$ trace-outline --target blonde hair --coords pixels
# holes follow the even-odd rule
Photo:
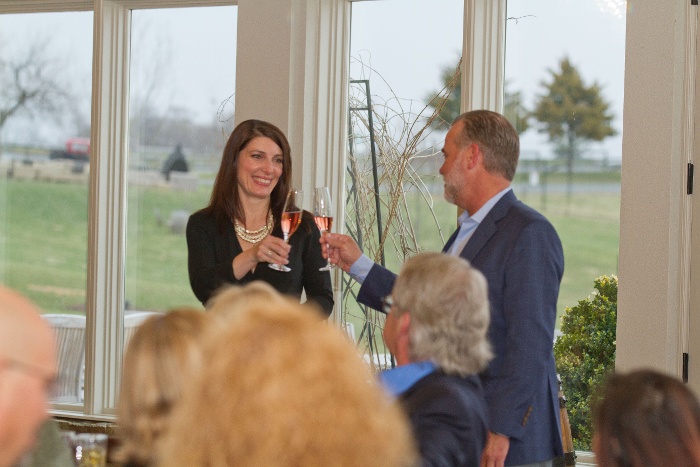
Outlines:
[[[337,328],[330,325],[313,308],[285,299],[266,302],[256,300],[238,309],[226,326],[210,331],[204,351],[207,366],[194,379],[173,415],[171,430],[162,446],[161,466],[341,466],[386,467],[412,465],[415,457],[409,426],[398,406],[389,400],[354,347]]]
[[[167,428],[172,407],[178,404],[186,381],[202,366],[201,339],[208,319],[202,311],[183,307],[161,315],[150,317],[137,328],[125,353],[118,407],[118,427],[122,443],[116,454],[116,459],[121,462],[131,461],[149,465],[153,464],[155,447]]]
[[[251,303],[258,301],[262,303],[270,304],[274,302],[284,302],[285,298],[273,286],[266,282],[257,280],[249,283],[243,286],[239,285],[226,285],[217,290],[217,291],[207,303],[206,309],[215,317],[225,321],[236,315],[240,310],[250,306]]]
[[[406,260],[392,290],[397,316],[406,313],[410,313],[411,321],[409,334],[411,359],[415,361],[424,360],[432,361],[447,373],[454,373],[464,376],[477,373],[486,368],[493,355],[487,335],[490,317],[487,283],[484,275],[471,266],[467,260],[442,253],[423,253]]]

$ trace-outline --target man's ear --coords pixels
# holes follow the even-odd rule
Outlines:
[[[467,157],[467,168],[470,170],[474,169],[477,165],[483,163],[483,155],[479,146],[477,143],[471,143],[467,149],[468,152]]]
[[[397,337],[397,340],[404,340],[407,345],[409,342],[410,324],[411,318],[409,312],[404,312],[399,318]]]

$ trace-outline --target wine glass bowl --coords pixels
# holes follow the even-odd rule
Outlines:
[[[280,223],[283,234],[283,238],[285,242],[288,242],[289,237],[295,232],[301,223],[302,215],[303,190],[299,189],[291,189],[287,196]],[[277,271],[286,272],[291,271],[291,268],[281,264],[272,263],[267,266]]]
[[[333,221],[330,191],[328,187],[315,188],[314,195],[314,218],[317,226],[323,235],[331,230]],[[330,263],[330,259],[328,257],[327,264],[319,269],[321,271],[329,271],[335,266]]]

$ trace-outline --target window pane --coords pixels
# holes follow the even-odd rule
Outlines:
[[[59,336],[59,385],[56,402],[82,402],[82,377],[84,357],[87,232],[92,40],[92,13],[74,13],[41,13],[21,15],[0,15],[0,282],[26,295],[41,308]]]
[[[233,96],[235,87],[236,7],[208,7],[200,8],[132,11],[132,62],[130,84],[130,148],[128,182],[127,244],[125,303],[126,307],[125,334],[128,338],[136,321],[127,316],[136,311],[165,311],[174,307],[190,305],[201,306],[191,291],[188,278],[185,227],[189,214],[206,205],[227,135],[232,130],[233,114]]]
[[[614,368],[615,318],[607,306],[589,305],[596,311],[577,305],[594,292],[594,280],[602,275],[616,275],[618,256],[626,2],[622,0],[582,0],[571,2],[556,0],[509,0],[507,4],[507,23],[505,89],[506,114],[521,132],[521,156],[514,188],[518,197],[541,212],[553,223],[562,241],[566,265],[559,295],[558,314],[562,315],[567,307],[575,307],[576,321],[568,325],[557,322],[567,336],[555,349],[557,367],[568,402],[574,446],[577,450],[590,450],[590,434],[589,397],[606,370]]]
[[[346,193],[346,227],[369,256],[379,260],[383,257],[388,267],[396,271],[405,258],[423,250],[440,250],[456,225],[456,208],[444,200],[442,180],[438,173],[442,160],[440,151],[448,125],[438,125],[443,120],[451,121],[452,115],[446,111],[429,123],[435,112],[435,95],[442,94],[447,82],[454,78],[450,91],[459,80],[455,75],[461,57],[463,5],[461,0],[388,0],[375,2],[356,2],[352,4],[350,83],[351,132]],[[351,283],[343,291],[344,319],[355,327],[355,337],[362,336],[362,343],[372,353],[384,353],[376,315],[370,310],[360,310],[352,295],[358,287]],[[455,90],[448,101],[454,117],[459,113],[459,90]],[[379,197],[375,198],[373,155],[376,160],[376,172]],[[370,313],[367,324],[364,312]],[[386,238],[382,249],[380,238]]]

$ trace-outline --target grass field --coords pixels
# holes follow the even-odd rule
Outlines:
[[[22,180],[0,179],[0,281],[27,294],[45,310],[53,312],[84,312],[87,262],[87,187],[83,185]],[[127,229],[126,286],[125,298],[131,309],[164,310],[175,306],[199,304],[190,289],[187,274],[187,252],[184,233],[173,233],[167,221],[174,211],[191,212],[205,205],[209,195],[209,188],[202,187],[196,192],[179,192],[164,188],[137,187],[129,191]],[[559,312],[585,298],[593,291],[593,279],[600,275],[617,273],[619,226],[619,193],[574,193],[569,203],[564,193],[548,193],[545,200],[540,194],[516,188],[516,192],[522,200],[544,213],[559,232],[564,248],[566,266],[559,299]],[[443,244],[431,222],[421,219],[429,214],[415,205],[414,209],[421,248],[425,250],[440,250]],[[454,227],[456,208],[437,200],[435,207],[446,240]],[[388,254],[387,265],[397,270],[400,260]]]

